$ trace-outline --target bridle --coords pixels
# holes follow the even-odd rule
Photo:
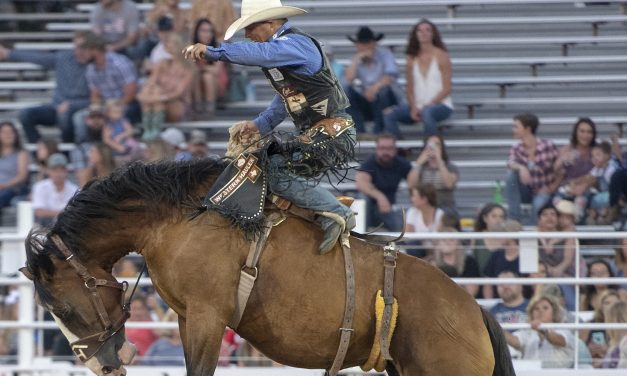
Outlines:
[[[105,343],[109,339],[115,335],[124,325],[127,320],[130,316],[130,301],[137,285],[137,283],[127,303],[123,300],[129,284],[124,280],[122,283],[114,282],[104,279],[98,279],[91,275],[87,269],[75,256],[64,243],[60,237],[54,234],[50,238],[65,258],[65,259],[75,270],[79,276],[83,279],[85,287],[89,290],[91,303],[97,312],[98,316],[103,328],[100,332],[82,338],[70,344],[73,352],[79,359],[84,362],[95,356]],[[102,299],[97,289],[99,286],[112,288],[120,290],[121,297],[120,302],[122,310],[122,315],[115,321],[111,321],[105,307]]]

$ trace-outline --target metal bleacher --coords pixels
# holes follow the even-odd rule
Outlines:
[[[453,66],[453,99],[456,109],[452,118],[444,123],[442,129],[447,142],[450,159],[460,167],[461,177],[456,193],[460,214],[472,217],[480,205],[491,200],[496,180],[504,177],[507,152],[511,143],[511,119],[514,114],[527,110],[537,113],[541,120],[539,136],[556,139],[563,145],[577,116],[590,116],[598,123],[599,139],[606,139],[627,121],[627,14],[624,1],[526,0],[372,0],[294,1],[284,0],[285,4],[306,8],[309,14],[292,19],[293,23],[332,46],[335,58],[346,65],[355,49],[345,35],[353,35],[359,26],[367,25],[386,36],[380,43],[393,49],[402,76],[404,69],[404,50],[408,33],[420,18],[429,18],[438,26],[451,55]],[[17,48],[51,50],[70,47],[72,31],[86,29],[89,11],[95,2],[73,2],[75,6],[71,12],[42,14],[31,18],[47,24],[40,32],[15,30],[0,33],[0,43],[11,42]],[[38,67],[28,64],[0,62],[0,117],[14,118],[17,110],[50,97],[54,82],[49,73],[37,76]],[[210,146],[219,153],[228,134],[226,128],[236,120],[249,119],[268,104],[273,92],[258,69],[237,68],[247,74],[255,85],[255,101],[231,103],[212,120],[187,122],[177,125],[186,130],[205,129],[210,137]],[[419,125],[402,127],[406,139],[399,144],[413,161],[420,149],[422,136]],[[358,155],[362,159],[373,151],[373,142],[362,142]],[[409,204],[407,193],[402,189],[398,196],[401,204]],[[28,18],[18,14],[15,18],[0,14],[0,20]],[[138,4],[142,11],[152,8],[152,2]],[[354,187],[350,181],[340,186],[350,191]]]

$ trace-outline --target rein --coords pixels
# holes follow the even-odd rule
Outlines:
[[[128,283],[125,281],[121,283],[114,282],[104,279],[98,279],[91,275],[87,269],[75,256],[69,249],[58,235],[54,234],[50,238],[65,258],[65,259],[76,271],[79,276],[83,279],[85,287],[89,290],[91,302],[96,311],[103,328],[103,330],[94,334],[84,337],[70,344],[73,352],[80,360],[84,362],[95,356],[105,343],[109,339],[115,335],[124,325],[127,320],[130,316],[130,302],[142,275],[146,268],[145,264],[140,273],[137,281],[127,302],[125,303],[124,294],[128,288]],[[120,302],[122,310],[122,315],[115,321],[111,321],[105,307],[102,299],[97,289],[99,286],[112,288],[120,290],[121,294]]]

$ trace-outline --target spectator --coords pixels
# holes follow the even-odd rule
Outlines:
[[[547,265],[541,261],[538,262],[538,267],[536,272],[529,273],[529,278],[547,278]],[[544,293],[546,285],[543,283],[537,283],[532,286],[532,294],[530,297],[542,295]]]
[[[607,222],[613,222],[619,220],[627,198],[627,168],[624,167],[616,171],[612,176],[609,187],[609,210],[607,218]]]
[[[115,160],[113,156],[113,150],[105,144],[101,142],[97,142],[89,146],[87,165],[83,168],[79,169],[76,173],[78,181],[81,187],[94,178],[100,178],[105,177],[111,174],[116,166]]]
[[[490,226],[495,226],[505,220],[506,216],[506,212],[504,207],[498,204],[492,203],[488,203],[482,208],[474,222],[474,232],[486,232]],[[471,243],[471,249],[474,254],[480,269],[483,271],[491,254],[502,246],[502,239],[484,238],[486,239],[473,239]]]
[[[55,221],[57,216],[64,208],[77,191],[79,187],[68,180],[67,159],[62,153],[57,153],[50,156],[47,161],[47,170],[48,178],[34,184],[32,191],[32,206],[34,210],[35,221],[42,226],[51,226]]]
[[[490,313],[496,318],[499,323],[523,323],[527,322],[527,315],[526,311],[529,303],[529,301],[523,297],[522,291],[523,291],[522,285],[518,284],[499,284],[497,287],[497,291],[498,297],[503,300],[490,309]],[[520,275],[516,272],[508,270],[505,270],[498,274],[498,278],[520,278]]]
[[[450,117],[453,111],[453,106],[451,97],[452,85],[451,81],[452,73],[451,61],[444,43],[436,26],[428,20],[422,18],[413,28],[409,35],[406,51],[406,91],[407,103],[399,104],[385,115],[385,130],[402,139],[397,122],[412,124],[422,121],[424,128],[424,135],[430,136],[438,133],[438,123]]]
[[[351,84],[346,92],[350,102],[350,107],[346,110],[353,118],[358,135],[362,137],[366,133],[365,120],[374,120],[374,133],[378,134],[384,132],[384,121],[383,114],[385,109],[399,103],[399,97],[397,91],[398,68],[393,54],[388,48],[378,46],[377,42],[383,38],[383,34],[376,34],[368,27],[361,27],[358,31],[356,37],[347,36],[355,45],[357,52],[353,57],[345,72],[346,81]]]
[[[575,239],[551,238],[541,238],[539,241],[539,259],[547,265],[547,273],[548,277],[572,277],[575,273]],[[561,222],[565,227],[561,228],[562,231],[574,231],[574,216],[575,210],[574,205],[571,201],[563,200],[559,203],[560,212],[551,202],[541,208],[538,213],[538,232],[555,232],[560,230],[559,223]],[[569,285],[559,285],[565,296],[567,308],[572,311],[575,306],[575,291],[573,286]]]
[[[549,201],[557,186],[554,168],[559,153],[553,142],[536,137],[536,133],[539,123],[537,116],[531,113],[522,113],[514,116],[513,134],[520,142],[511,148],[508,163],[509,172],[506,179],[507,183],[505,189],[508,205],[509,217],[519,221],[521,217],[520,208],[521,202],[532,202],[532,220],[536,218],[538,210]]]
[[[215,33],[218,42],[222,42],[224,39],[225,33],[227,29],[237,18],[231,0],[192,0],[191,16],[197,20],[202,18],[207,19],[215,26]]]
[[[527,329],[519,330],[511,334],[506,331],[504,332],[508,344],[518,350],[522,352],[524,360],[541,360],[543,368],[571,368],[573,365],[575,343],[575,338],[570,330],[554,329],[541,329],[542,323],[562,323],[561,309],[554,297],[546,295],[535,297],[529,304],[527,310],[527,314],[531,325],[531,329]]]
[[[348,89],[349,83],[347,83],[345,76],[345,66],[337,60],[332,45],[328,42],[322,42],[321,45],[323,52],[328,60],[330,64],[331,68],[340,82],[345,91]]]
[[[627,368],[627,329],[608,329],[609,343],[609,348],[604,359],[603,358],[602,368]],[[606,314],[607,322],[612,323],[624,324],[627,323],[627,303],[619,301],[610,306]]]
[[[238,349],[243,341],[239,335],[235,333],[236,332],[228,327],[225,331],[221,344],[219,357],[219,361],[218,365],[224,367],[228,366],[231,364],[237,364],[237,362],[231,358],[235,356]]]
[[[496,278],[501,273],[505,271],[510,271],[515,273],[519,273],[519,240],[515,238],[506,238],[501,240],[502,244],[501,248],[494,251],[489,258],[483,273],[486,277]],[[519,222],[512,220],[507,220],[503,222],[499,222],[488,228],[490,232],[518,232],[522,231],[522,227]],[[483,289],[483,294],[484,298],[489,299],[495,297],[495,287],[487,285]]]
[[[402,214],[393,207],[396,201],[396,195],[401,180],[407,179],[411,166],[409,162],[403,157],[399,156],[395,138],[391,135],[384,134],[377,136],[375,153],[369,157],[360,167],[356,174],[356,189],[367,197],[367,226],[378,226],[381,222],[388,231],[400,231],[402,227]]]
[[[584,341],[591,354],[593,361],[593,366],[596,368],[600,368],[608,348],[608,338],[606,330],[602,329],[594,329],[590,330],[584,329],[579,331],[579,338]],[[607,312],[610,306],[620,300],[617,290],[607,289],[602,292],[599,299],[600,303],[596,308],[591,323],[606,323],[605,312]]]
[[[144,160],[149,161],[172,160],[176,160],[184,157],[185,139],[184,135],[178,128],[170,127],[160,133],[159,138],[148,142],[144,154]]]
[[[610,218],[609,207],[609,186],[613,175],[620,167],[618,162],[612,158],[611,146],[608,142],[604,141],[592,147],[592,162],[594,166],[590,172],[589,175],[595,179],[595,187],[589,204],[590,208],[588,212],[587,221],[588,224],[594,224],[607,225],[611,224],[614,218]]]
[[[596,125],[590,118],[580,118],[575,124],[572,131],[569,144],[560,149],[558,158],[555,162],[556,183],[560,182],[561,186],[559,188],[555,204],[561,197],[575,202],[577,206],[577,223],[583,215],[583,212],[587,206],[587,199],[585,195],[588,189],[594,184],[595,180],[589,173],[593,169],[592,156],[592,149],[596,144]]]
[[[11,200],[15,197],[27,193],[27,188],[29,157],[28,152],[23,149],[18,132],[14,124],[8,121],[0,122],[0,210],[11,205]]]
[[[46,164],[48,159],[51,155],[59,152],[59,142],[57,139],[48,137],[46,138],[42,138],[37,141],[36,148],[35,156],[37,165],[39,169],[33,180],[35,182],[41,181],[47,177],[46,172]]]
[[[623,136],[622,127],[618,127],[616,131],[611,134],[612,157],[624,168],[627,164],[627,152],[623,153],[621,149],[620,140]]]
[[[467,255],[459,239],[450,238],[452,239],[438,239],[433,241],[435,253],[435,264],[439,267],[446,265],[451,266],[455,268],[458,276],[462,278],[476,278],[480,277],[479,269],[476,261],[473,256]],[[470,284],[466,284],[462,286],[471,296],[476,297],[479,291],[479,285]],[[455,228],[449,227],[440,227],[439,232],[458,232]]]
[[[444,213],[441,209],[437,207],[435,188],[431,185],[420,185],[420,184],[411,188],[411,199],[412,205],[407,212],[406,224],[405,231],[410,232],[437,232],[437,229],[440,227]]]
[[[426,138],[424,144],[425,146],[416,161],[416,166],[411,171],[407,179],[410,186],[418,184],[431,184],[436,188],[437,196],[437,206],[441,208],[446,212],[457,214],[454,193],[459,177],[459,173],[458,169],[449,159],[443,137],[440,135],[434,135]]]
[[[184,46],[180,37],[173,34],[167,39],[166,49],[172,55],[172,59],[167,59],[160,62],[145,84],[138,96],[142,109],[142,116],[144,132],[142,136],[143,140],[153,140],[158,136],[163,126],[164,121],[173,122],[181,121],[189,111],[190,97],[190,88],[193,77],[193,73],[190,68],[190,64],[184,58],[181,52]]]
[[[148,58],[144,62],[143,67],[146,75],[150,75],[155,68],[161,61],[172,58],[172,55],[167,51],[165,46],[169,37],[174,33],[174,28],[173,19],[168,16],[160,17],[157,22],[157,36],[156,45],[150,50]]]
[[[627,238],[619,239],[619,243],[615,250],[615,263],[617,267],[617,271],[616,276],[622,278],[627,277]],[[623,301],[627,302],[627,283],[623,283],[620,287],[618,291]]]
[[[74,47],[73,51],[67,50],[52,52],[17,50],[8,50],[0,45],[0,61],[5,60],[36,63],[47,69],[55,71],[55,87],[53,97],[51,102],[39,106],[26,108],[20,111],[19,119],[28,141],[35,144],[40,137],[36,125],[57,126],[61,129],[62,141],[67,142],[73,142],[74,136],[72,117],[79,110],[86,107],[89,103],[89,91],[85,74],[89,56],[88,52],[81,47],[85,36],[85,32],[77,32],[74,36],[73,43]]]
[[[152,329],[141,329],[125,328],[126,337],[137,347],[137,355],[144,356],[152,344],[157,340],[157,336]],[[148,322],[153,321],[145,298],[140,295],[135,295],[132,299],[130,305],[130,316],[127,322]]]
[[[615,285],[601,284],[596,285],[582,285],[583,295],[581,299],[580,310],[587,311],[595,310],[601,306],[601,297],[603,292],[609,289],[616,291],[619,287]],[[603,259],[595,259],[588,264],[588,271],[587,278],[614,278],[615,274],[609,262]]]
[[[157,35],[162,31],[161,25],[162,19],[167,19],[171,26],[170,30],[182,35],[188,35],[190,26],[190,17],[189,10],[180,8],[180,0],[157,0],[152,8],[146,15],[143,29],[141,31],[144,52],[153,50],[158,41],[163,39]]]
[[[220,158],[216,155],[210,157],[209,150],[206,135],[203,131],[199,130],[193,130],[190,135],[189,140],[187,143],[187,151],[179,153],[177,156],[177,160],[205,159],[211,157]]]
[[[107,122],[103,130],[102,138],[104,143],[112,149],[116,158],[122,161],[129,161],[139,152],[139,145],[133,137],[134,132],[132,126],[124,116],[122,102],[115,100],[109,100],[106,105],[107,117]]]
[[[194,81],[193,88],[194,102],[195,110],[210,116],[214,116],[217,101],[225,97],[227,93],[229,82],[228,66],[226,62],[220,61],[213,61],[209,62],[203,59],[195,62],[198,72],[199,79]],[[193,41],[194,44],[199,43],[214,47],[218,46],[217,38],[213,24],[207,19],[198,19],[194,28]]]
[[[91,30],[97,34],[102,36],[106,45],[106,49],[111,52],[115,52],[127,55],[131,59],[135,60],[143,57],[139,52],[135,46],[139,38],[140,26],[140,15],[136,5],[132,0],[100,0],[91,13],[90,18]]]
[[[179,331],[178,329],[165,329],[160,331],[160,337],[150,345],[145,354],[145,360],[143,364],[154,366],[185,366],[185,360],[182,342]],[[169,309],[161,321],[166,322],[178,322],[178,316],[173,310]]]
[[[125,56],[112,52],[107,52],[104,40],[99,36],[92,33],[87,33],[82,47],[88,51],[92,62],[88,65],[86,75],[90,90],[91,105],[97,106],[110,99],[121,100],[125,107],[125,117],[133,123],[139,121],[141,117],[139,106],[135,98],[137,93],[138,85],[137,74],[133,63]],[[74,115],[75,137],[77,144],[89,141],[88,130],[85,119],[90,110],[86,109],[78,112]]]

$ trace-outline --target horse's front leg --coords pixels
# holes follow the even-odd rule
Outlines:
[[[185,318],[179,318],[179,329],[184,349],[187,373],[190,376],[210,376],[214,374],[217,365],[221,344],[225,329],[226,321],[220,318],[220,313],[210,310],[191,312],[188,310]]]

